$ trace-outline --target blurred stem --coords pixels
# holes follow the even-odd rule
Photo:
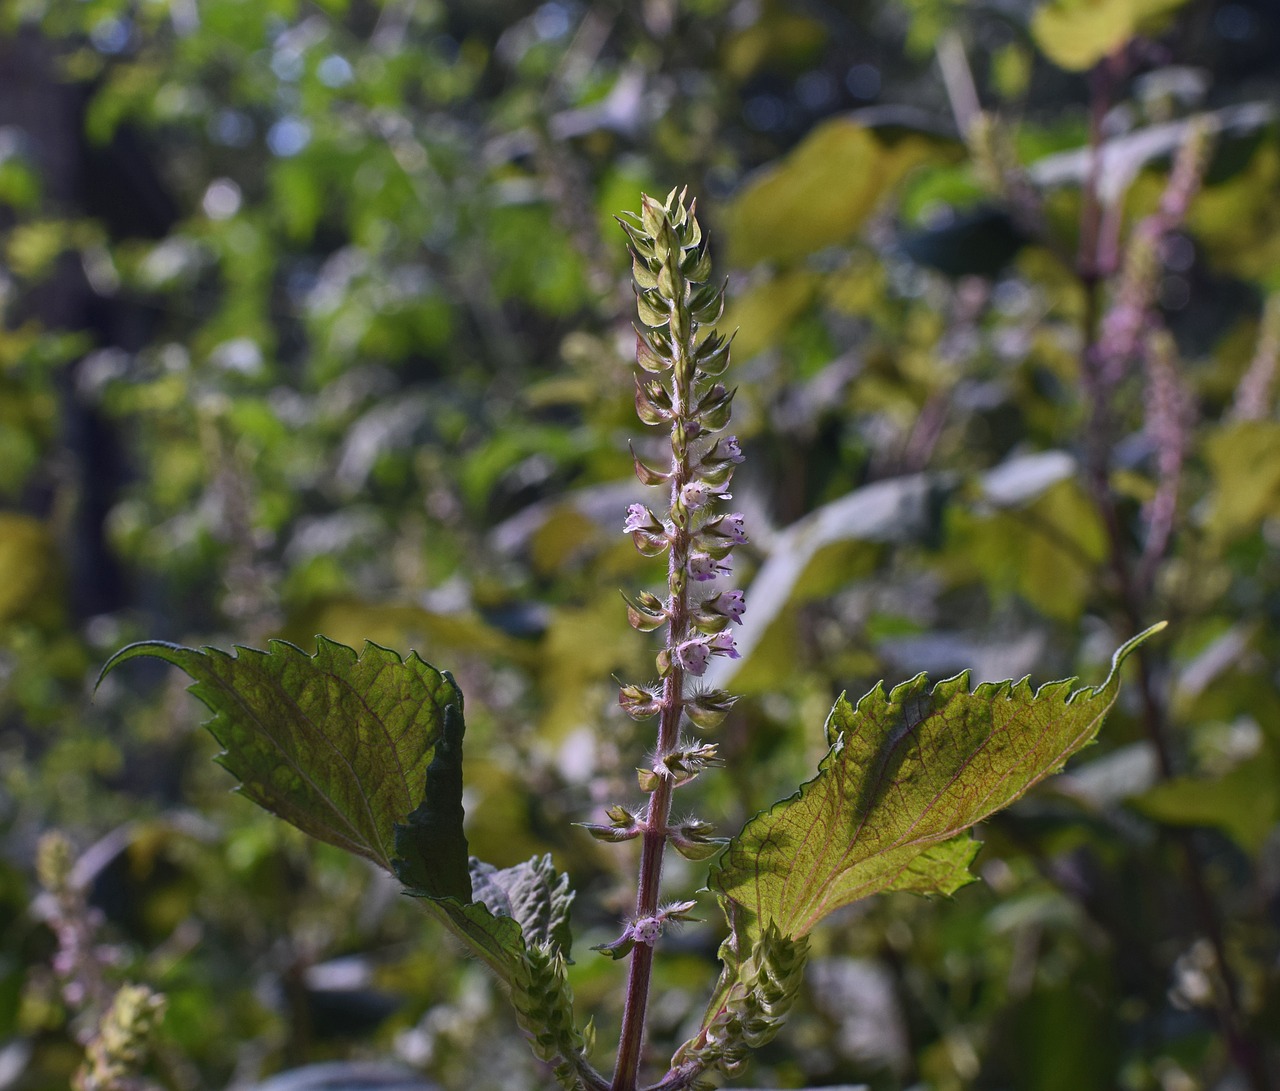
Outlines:
[[[1076,271],[1084,296],[1080,366],[1088,407],[1085,472],[1087,487],[1106,530],[1115,604],[1122,632],[1133,635],[1142,629],[1151,605],[1136,579],[1116,497],[1110,486],[1110,461],[1115,432],[1111,401],[1116,386],[1105,374],[1098,345],[1101,322],[1103,277],[1113,261],[1114,240],[1105,237],[1100,195],[1102,126],[1126,61],[1120,53],[1101,61],[1091,76],[1092,96],[1089,125],[1089,163],[1082,196],[1079,246]],[[1216,992],[1218,1020],[1231,1056],[1253,1091],[1271,1091],[1272,1085],[1263,1048],[1246,1033],[1240,1003],[1240,983],[1229,960],[1220,915],[1204,873],[1204,867],[1190,830],[1172,828],[1169,833],[1177,844],[1185,882],[1198,926],[1213,948],[1222,985]],[[1175,775],[1167,713],[1157,682],[1157,663],[1150,645],[1136,649],[1143,728],[1156,756],[1159,779],[1166,782]]]

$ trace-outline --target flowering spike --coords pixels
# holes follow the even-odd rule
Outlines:
[[[724,308],[724,286],[710,283],[710,251],[685,190],[672,190],[662,204],[643,195],[640,214],[620,220],[631,244],[638,314],[636,357],[640,370],[658,378],[636,380],[636,410],[643,423],[669,427],[671,447],[670,470],[656,470],[632,454],[636,474],[644,484],[668,486],[668,510],[656,514],[640,504],[629,508],[626,528],[644,556],[668,555],[667,597],[627,597],[628,619],[638,629],[649,630],[665,624],[665,640],[655,659],[662,691],[624,685],[618,700],[635,719],[659,713],[658,741],[651,762],[637,770],[639,788],[649,796],[643,822],[620,813],[618,829],[642,828],[642,850],[636,912],[618,939],[600,948],[613,957],[631,956],[632,965],[614,1088],[632,1088],[636,1084],[651,960],[665,923],[687,919],[693,903],[659,907],[660,860],[668,842],[690,859],[705,859],[720,849],[706,825],[689,820],[673,828],[668,823],[673,792],[716,761],[716,746],[679,738],[683,719],[700,728],[714,727],[723,719],[734,699],[719,689],[687,696],[690,680],[705,674],[713,656],[739,657],[730,626],[742,619],[742,593],[733,589],[695,601],[690,586],[729,574],[734,546],[747,541],[742,514],[717,514],[716,506],[730,497],[725,489],[743,453],[732,435],[707,443],[700,438],[727,426],[734,393],[717,380],[728,366],[730,342],[710,328]],[[602,839],[620,836],[609,826]]]

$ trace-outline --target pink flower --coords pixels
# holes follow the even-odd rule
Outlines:
[[[747,540],[744,527],[745,519],[743,513],[734,513],[723,517],[720,521],[720,531],[737,544],[745,544]]]
[[[686,508],[692,511],[703,507],[713,496],[711,488],[703,482],[693,481],[683,486],[681,490],[681,499]]]
[[[663,921],[660,916],[639,918],[630,926],[630,933],[635,942],[651,946],[656,942],[662,932]]]
[[[722,515],[708,521],[702,529],[701,533],[708,536],[729,540],[734,544],[745,544],[748,540],[745,531],[745,516],[741,513]]]

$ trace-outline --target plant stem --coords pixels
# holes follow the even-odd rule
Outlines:
[[[672,536],[668,558],[668,620],[666,645],[671,659],[664,681],[655,767],[661,767],[661,758],[677,747],[683,706],[685,672],[674,652],[689,634],[688,564],[691,538],[688,515],[680,501],[681,491],[691,476],[686,416],[691,402],[692,371],[687,345],[674,338],[671,504]],[[631,952],[618,1053],[610,1091],[635,1091],[643,1043],[655,945],[638,942]],[[636,919],[655,916],[658,908],[662,871],[674,785],[673,778],[660,777],[648,803],[643,834],[636,907]]]

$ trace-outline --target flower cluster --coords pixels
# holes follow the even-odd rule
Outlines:
[[[732,627],[741,624],[746,604],[742,590],[716,584],[733,573],[732,551],[748,541],[743,513],[723,510],[734,471],[744,458],[737,437],[721,434],[729,423],[734,392],[719,381],[729,363],[731,337],[721,337],[713,328],[724,308],[724,289],[710,282],[710,254],[692,204],[674,190],[662,203],[644,196],[640,215],[619,218],[630,242],[638,310],[635,403],[640,421],[669,432],[670,458],[656,466],[632,452],[636,475],[645,486],[664,489],[663,504],[632,503],[622,525],[642,556],[668,558],[666,595],[624,593],[630,625],[642,632],[666,631],[656,661],[659,684],[622,686],[619,697],[622,708],[636,720],[659,716],[658,744],[638,774],[639,788],[650,797],[641,814],[618,805],[607,809],[608,823],[586,824],[592,834],[606,843],[642,839],[642,851],[636,911],[617,940],[600,948],[617,959],[629,954],[633,960],[623,1032],[624,1041],[638,1042],[636,1026],[642,1026],[648,960],[667,922],[682,919],[693,903],[660,908],[658,893],[662,856],[668,844],[690,859],[706,859],[722,847],[709,825],[692,818],[671,822],[672,793],[718,762],[716,746],[692,737],[687,729],[710,730],[724,720],[734,700],[727,692],[698,685],[715,656],[739,658]],[[628,1053],[624,1070],[638,1059]]]
[[[707,244],[696,219],[694,203],[685,208],[684,193],[671,193],[663,205],[645,196],[640,216],[620,221],[630,240],[640,323],[637,327],[637,363],[650,378],[636,378],[636,405],[641,421],[670,429],[671,457],[669,468],[652,467],[633,454],[637,475],[645,485],[668,487],[668,509],[660,516],[643,503],[630,505],[623,527],[646,557],[669,553],[669,597],[665,603],[628,601],[631,624],[645,632],[666,623],[669,640],[658,660],[659,673],[665,680],[673,671],[697,677],[705,674],[712,656],[738,657],[733,635],[724,629],[729,621],[740,623],[745,603],[741,591],[729,590],[691,602],[690,584],[705,584],[732,573],[732,548],[747,541],[742,513],[716,514],[715,505],[732,498],[726,487],[743,455],[736,436],[709,438],[728,424],[734,392],[718,381],[729,362],[730,340],[709,329],[723,311],[723,289],[709,282],[710,260]],[[656,711],[651,702],[634,702],[624,689],[623,707]]]

